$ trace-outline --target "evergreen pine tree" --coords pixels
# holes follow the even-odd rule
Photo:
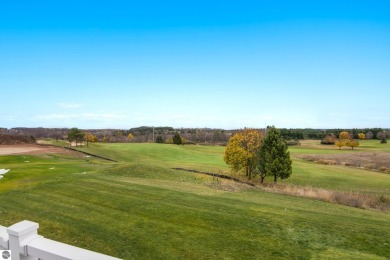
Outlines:
[[[158,137],[157,135],[156,142],[157,143],[164,143],[164,140],[162,136],[160,134]]]
[[[258,169],[260,173],[261,181],[262,183],[266,176],[274,176],[274,182],[276,183],[278,178],[285,179],[289,177],[292,173],[292,163],[286,142],[283,139],[279,130],[273,126],[267,128],[267,133],[264,139],[261,147],[259,153],[259,158]]]
[[[173,137],[173,143],[178,145],[182,144],[182,139],[179,133],[177,131]]]

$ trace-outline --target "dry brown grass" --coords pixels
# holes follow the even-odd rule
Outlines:
[[[319,159],[317,162],[317,163],[327,165],[337,165],[337,161],[333,160],[325,159]]]
[[[375,170],[380,171],[386,173],[390,173],[390,153],[377,153],[373,152],[369,153],[363,152],[358,153],[338,154],[328,154],[306,155],[301,155],[296,157],[305,160],[327,165],[343,165],[351,167],[355,167],[364,168],[371,170]]]
[[[270,184],[268,183],[258,187],[261,189],[266,191],[289,195],[311,198],[328,202],[359,208],[377,210],[386,212],[390,212],[390,197],[382,195],[379,196],[375,195],[365,194],[352,192],[336,191],[322,189],[310,187],[295,186],[291,185],[281,184]]]
[[[300,140],[300,143],[301,147],[314,149],[325,150],[332,150],[339,149],[334,145],[325,145],[320,143],[320,140]]]
[[[207,185],[215,189],[233,192],[243,191],[245,190],[252,189],[254,188],[246,184],[236,182],[229,180],[224,179],[217,177],[213,177],[211,182]]]

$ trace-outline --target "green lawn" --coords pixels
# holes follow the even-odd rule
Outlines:
[[[77,148],[80,150],[96,154],[122,162],[156,165],[166,167],[183,167],[200,170],[217,171],[225,171],[229,169],[223,160],[223,154],[225,147],[217,146],[184,145],[184,146],[147,143],[108,144],[96,144],[89,144],[89,147]]]
[[[319,141],[309,141],[306,146],[294,146],[289,148],[293,159],[293,175],[288,179],[281,182],[284,183],[341,191],[346,191],[359,192],[382,195],[390,195],[390,175],[369,170],[339,166],[331,166],[318,164],[301,160],[294,157],[295,154],[311,154],[338,153],[340,152],[336,146],[329,146],[319,145]],[[228,173],[229,169],[223,160],[223,155],[225,147],[219,146],[201,146],[189,145],[185,146],[154,144],[150,143],[134,144],[129,143],[127,144],[91,144],[87,147],[79,148],[81,150],[89,152],[117,160],[121,162],[155,165],[171,168],[178,167],[215,172],[216,173]],[[365,141],[357,150],[343,149],[341,153],[357,153],[363,151],[380,151],[387,152],[389,145],[380,144],[378,140]],[[273,182],[270,178],[268,181]]]
[[[288,179],[281,181],[282,183],[286,183],[303,186],[308,186],[332,190],[341,191],[356,192],[390,196],[390,174],[386,174],[368,170],[343,166],[331,165],[324,165],[311,162],[307,162],[299,159],[293,159],[293,175]]]
[[[95,144],[84,150],[121,161],[113,163],[97,159],[54,155],[28,156],[0,156],[0,168],[12,169],[0,181],[0,225],[7,226],[25,219],[38,222],[40,227],[39,233],[49,238],[126,259],[328,259],[390,259],[390,214],[386,213],[359,209],[303,198],[270,193],[249,188],[235,192],[219,189],[212,177],[186,172],[171,170],[172,167],[194,168],[212,171],[227,171],[226,167],[221,157],[224,147],[158,145],[154,144]],[[362,178],[363,174],[345,171],[346,167],[332,167],[294,160],[294,173],[289,182],[303,185],[316,183],[320,186],[339,189],[358,188],[368,192],[378,183],[386,182],[376,190],[386,189],[390,176],[375,174],[370,176],[374,181],[370,184]],[[339,181],[329,181],[338,175],[345,176]],[[320,173],[311,172],[321,169]]]

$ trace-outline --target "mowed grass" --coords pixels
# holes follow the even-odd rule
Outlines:
[[[390,195],[390,175],[378,172],[363,169],[340,166],[323,165],[298,159],[294,155],[304,153],[311,154],[338,153],[340,152],[336,146],[320,145],[318,140],[304,141],[301,146],[293,146],[289,148],[293,161],[293,175],[288,179],[281,181],[282,183],[341,191],[366,193],[380,195]],[[171,168],[177,167],[229,174],[229,168],[223,160],[223,154],[226,147],[218,146],[211,146],[187,145],[183,146],[173,145],[153,144],[149,143],[135,144],[127,143],[129,144],[91,144],[87,147],[79,148],[80,150],[89,152],[120,161],[125,162],[154,165]],[[378,140],[363,141],[362,147],[353,151],[349,149],[343,148],[342,153],[357,153],[363,151],[387,152],[389,145],[380,144]],[[269,183],[273,181],[272,178],[268,178]]]
[[[360,146],[352,150],[344,146],[341,151],[335,145],[321,145],[318,140],[303,141],[301,146],[288,147],[293,159],[293,173],[291,177],[281,182],[303,186],[310,186],[318,188],[322,188],[331,190],[355,192],[390,196],[390,174],[365,169],[336,165],[324,165],[295,158],[299,155],[305,154],[309,155],[324,154],[354,154],[363,152],[376,153],[390,153],[390,144],[382,144],[377,140],[366,140],[360,141]]]
[[[118,143],[107,144],[93,143],[86,147],[78,148],[78,149],[122,162],[127,162],[143,164],[155,165],[172,168],[177,167],[184,167],[192,169],[214,171],[225,171],[229,169],[223,159],[223,155],[225,147],[219,146],[181,145],[171,145],[148,143]]]
[[[326,165],[309,162],[298,159],[293,159],[293,173],[289,179],[283,180],[280,182],[282,183],[319,188],[330,190],[372,194],[379,195],[387,195],[390,199],[390,174],[383,173],[364,169],[333,165]]]
[[[154,144],[96,144],[81,149],[120,161],[113,163],[91,158],[76,158],[69,155],[37,156],[0,156],[0,168],[12,168],[0,181],[0,225],[7,226],[26,219],[40,223],[39,233],[52,239],[126,259],[328,259],[390,259],[390,214],[381,212],[360,209],[303,198],[270,193],[250,188],[235,192],[226,191],[218,188],[218,181],[211,177],[187,172],[172,170],[172,167],[194,168],[211,171],[227,171],[222,158],[224,147],[158,145]],[[334,183],[346,182],[336,188],[347,189],[349,185],[355,189],[372,190],[365,183],[360,174],[355,182],[353,172],[345,172],[346,167],[337,168],[294,160],[294,172],[289,181],[303,180],[299,185],[312,185],[316,183],[320,186],[334,187]],[[344,176],[344,180],[329,181],[339,175]],[[385,174],[370,173],[374,179]],[[311,171],[321,169],[322,173],[317,175]],[[385,177],[377,182],[389,181]],[[387,186],[378,186],[379,191]]]
[[[70,174],[79,172],[80,173],[90,171],[97,171],[96,162],[98,162],[101,169],[105,164],[101,160],[97,160],[93,158],[81,160],[71,155],[67,155],[63,154],[59,155],[55,154],[49,154],[47,155],[42,155],[38,156],[30,155],[18,155],[0,156],[0,168],[4,168],[11,169],[11,172],[6,174],[1,181],[0,192],[11,190],[17,190],[27,188],[27,189],[46,182],[51,182]]]
[[[352,257],[356,259],[378,259],[390,257],[388,249],[390,242],[389,214],[362,210],[301,198],[268,193],[250,189],[239,192],[228,192],[210,187],[213,178],[163,168],[141,165],[112,165],[111,169],[106,169],[99,173],[84,173],[80,171],[63,175],[52,181],[48,181],[25,190],[14,190],[0,193],[2,205],[0,216],[2,225],[10,225],[25,218],[40,223],[40,233],[49,238],[127,259],[173,259],[177,258],[200,259],[227,258],[231,259],[266,258],[284,259],[299,258],[339,258]]]

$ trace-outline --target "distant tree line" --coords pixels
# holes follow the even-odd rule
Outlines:
[[[151,127],[143,126],[126,130],[122,129],[79,129],[85,133],[88,133],[97,139],[98,142],[129,142],[129,141],[137,143],[153,142],[164,143],[173,143],[173,138],[176,132],[179,133],[183,143],[190,144],[198,143],[211,144],[219,144],[223,145],[227,143],[230,137],[236,130],[229,130],[205,128],[183,128],[175,129],[172,127]],[[0,133],[23,136],[32,136],[37,139],[43,139],[47,138],[59,140],[68,140],[68,134],[73,130],[68,128],[27,128],[21,127],[8,129],[4,128],[0,128]],[[130,134],[133,138],[128,138]]]
[[[14,135],[0,134],[0,145],[7,145],[22,144],[26,144],[35,143],[36,139],[32,136],[24,136]]]
[[[230,137],[240,130],[235,129],[231,130],[206,128],[187,128],[157,127],[141,126],[141,127],[126,129],[81,129],[84,133],[88,133],[94,137],[98,142],[130,142],[141,143],[149,142],[166,143],[173,143],[173,138],[176,132],[179,134],[184,144],[213,144],[226,145]],[[338,137],[341,132],[346,132],[350,133],[352,139],[359,139],[359,134],[364,134],[366,139],[379,139],[381,140],[390,138],[390,130],[381,128],[347,129],[305,129],[293,128],[291,129],[281,128],[280,133],[284,140],[289,141],[288,144],[292,144],[294,140],[298,140],[313,139],[322,140],[331,134]],[[71,128],[33,128],[19,127],[10,129],[0,128],[0,134],[31,137],[38,139],[49,138],[59,140],[67,140]],[[255,129],[265,134],[265,129]],[[385,136],[383,139],[383,133]],[[130,134],[132,138],[129,138]]]
[[[386,138],[390,137],[389,129],[375,128],[368,128],[360,129],[356,128],[350,129],[309,129],[311,128],[305,129],[285,129],[280,129],[282,137],[286,140],[300,140],[311,139],[320,140],[324,139],[327,135],[332,134],[338,137],[341,132],[346,132],[350,133],[353,139],[358,139],[360,133],[364,133],[366,136],[368,132],[369,134],[366,139],[377,139],[377,134],[380,132],[386,132]]]

